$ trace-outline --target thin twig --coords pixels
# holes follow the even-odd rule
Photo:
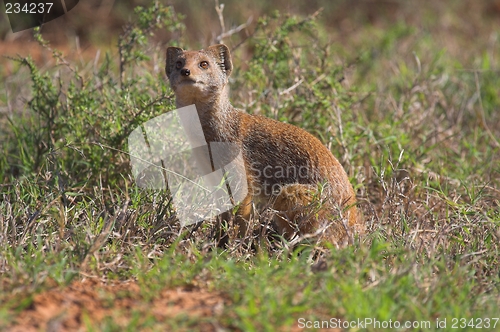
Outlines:
[[[224,38],[225,38],[229,37],[238,32],[244,29],[250,25],[253,19],[253,18],[251,15],[246,22],[226,32],[221,33],[220,35],[215,38],[216,42],[218,43],[222,43]]]
[[[215,0],[215,9],[217,13],[221,27],[221,34],[222,36],[225,32],[225,27],[223,15],[224,4],[219,4],[219,0]]]
[[[280,92],[279,94],[280,96],[286,94],[290,93],[292,91],[298,87],[299,85],[303,83],[304,79],[300,79],[299,81],[290,87],[285,90]]]

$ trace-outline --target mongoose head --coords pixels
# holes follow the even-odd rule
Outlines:
[[[229,50],[226,45],[218,44],[199,51],[186,51],[177,47],[168,47],[166,54],[166,74],[175,93],[178,103],[187,105],[195,103],[199,101],[209,101],[221,95],[227,83],[232,70],[232,64]]]

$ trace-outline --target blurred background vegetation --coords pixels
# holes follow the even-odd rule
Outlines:
[[[383,31],[398,26],[405,26],[413,28],[406,33],[414,35],[431,35],[435,42],[460,59],[467,60],[476,52],[470,47],[472,39],[481,46],[493,45],[500,19],[500,0],[475,1],[471,0],[458,0],[436,1],[429,0],[415,1],[393,0],[336,0],[288,1],[280,0],[269,2],[261,0],[257,1],[247,1],[223,0],[225,24],[228,30],[251,20],[249,27],[241,31],[240,35],[249,35],[261,15],[268,15],[274,11],[291,14],[306,16],[323,9],[318,21],[327,30],[332,42],[341,43],[354,49],[361,47],[374,38],[382,38]],[[54,45],[74,45],[77,37],[82,48],[92,45],[96,47],[108,47],[114,45],[125,24],[134,18],[133,8],[139,5],[146,5],[151,2],[147,0],[115,1],[110,0],[80,0],[78,6],[63,17],[44,25],[43,30],[44,37]],[[186,16],[184,38],[193,49],[212,44],[216,35],[221,29],[214,2],[188,0],[164,2],[174,7],[176,12]],[[6,15],[3,10],[0,14],[0,39],[4,41],[21,40],[25,41],[30,39],[30,31],[11,34]],[[169,41],[169,35],[160,33],[159,37],[166,45]]]

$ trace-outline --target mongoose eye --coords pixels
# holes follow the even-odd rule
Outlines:
[[[177,61],[176,64],[176,68],[178,69],[182,68],[182,62],[181,61]]]
[[[206,69],[210,66],[209,65],[207,61],[204,61],[200,62],[199,66],[204,69]]]

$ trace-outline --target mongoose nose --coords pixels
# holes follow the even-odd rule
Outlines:
[[[180,72],[182,76],[189,76],[190,74],[190,70],[186,68],[181,69],[181,72]]]

